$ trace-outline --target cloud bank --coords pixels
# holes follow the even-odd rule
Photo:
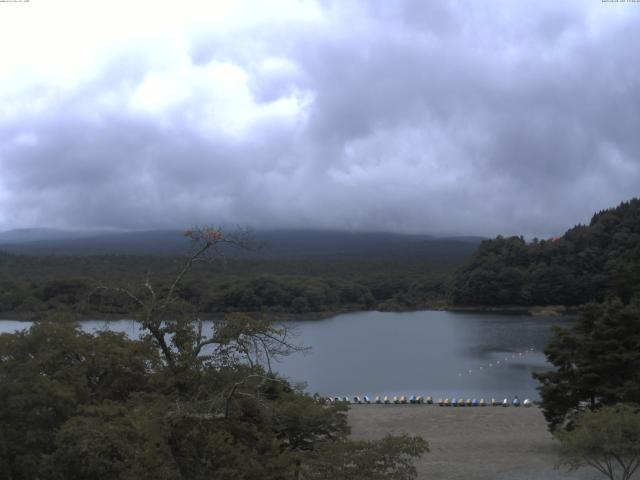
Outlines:
[[[636,61],[640,37],[640,4],[585,2],[340,1],[277,0],[269,2],[195,2],[158,6],[153,2],[105,2],[100,6],[86,2],[35,2],[0,6],[0,229],[28,226],[123,228],[139,229],[177,227],[197,223],[252,225],[257,228],[319,228],[457,234],[555,235],[576,223],[588,221],[592,212],[640,194],[640,62]]]

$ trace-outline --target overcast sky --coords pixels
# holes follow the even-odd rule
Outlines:
[[[0,2],[0,230],[33,226],[149,229],[187,226],[195,223],[238,224],[255,227],[302,227],[428,233],[554,235],[579,222],[588,222],[592,213],[640,194],[640,3],[615,3],[598,0],[562,1],[426,1],[301,1],[289,0],[180,2],[31,0],[27,3]]]

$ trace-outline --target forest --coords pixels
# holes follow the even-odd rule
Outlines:
[[[448,282],[455,267],[452,263],[431,261],[299,260],[244,260],[228,260],[224,265],[196,265],[177,293],[180,299],[195,307],[206,316],[238,311],[267,313],[307,315],[356,310],[402,310],[442,306],[446,301]],[[166,286],[181,257],[103,255],[99,256],[35,256],[0,252],[0,311],[5,317],[28,318],[44,318],[62,313],[76,318],[103,317],[125,315],[136,310],[131,300],[100,289],[104,285],[128,286],[149,277],[160,289]]]
[[[517,305],[556,305],[577,306],[611,297],[618,297],[627,303],[640,288],[640,199],[635,198],[616,207],[598,212],[592,218],[589,225],[577,225],[560,237],[544,240],[534,239],[528,243],[521,237],[500,237],[483,241],[477,250],[456,273],[451,285],[450,296],[452,303],[458,305],[483,305],[494,306]]]
[[[386,258],[357,256],[354,243],[349,246],[350,254],[342,259],[331,255],[314,258],[307,254],[298,257],[230,257],[218,265],[195,265],[191,276],[181,284],[177,296],[206,317],[232,312],[258,313],[283,318],[290,316],[320,317],[340,312],[360,310],[406,310],[430,308],[531,306],[560,305],[575,307],[617,296],[626,302],[640,289],[640,199],[633,199],[616,207],[595,213],[589,225],[577,225],[560,237],[527,241],[522,237],[501,237],[482,241],[474,253],[468,245],[458,242],[437,244],[442,250],[429,249],[429,256],[406,258],[396,255]],[[112,294],[102,288],[106,285],[125,287],[149,278],[159,289],[165,288],[182,257],[175,255],[90,254],[40,255],[0,251],[0,313],[7,318],[33,319],[60,316],[77,319],[128,315],[136,310],[130,299]],[[439,251],[447,252],[438,259]]]

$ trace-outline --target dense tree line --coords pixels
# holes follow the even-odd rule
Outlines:
[[[626,302],[640,289],[640,199],[634,199],[611,209],[602,211],[594,215],[588,226],[579,225],[566,232],[562,237],[546,240],[534,240],[528,243],[521,237],[502,237],[482,242],[475,254],[458,270],[452,283],[451,296],[453,303],[460,305],[563,305],[574,306],[593,301],[602,301],[608,296],[618,296]]]
[[[382,309],[392,310],[413,309],[442,304],[446,301],[449,279],[454,267],[447,264],[358,261],[261,261],[244,260],[228,262],[225,268],[213,269],[206,266],[194,266],[192,277],[181,285],[177,295],[203,314],[218,314],[233,311],[302,314],[355,310]],[[37,257],[0,253],[0,311],[6,316],[44,318],[64,312],[77,318],[106,315],[125,315],[135,311],[135,306],[130,299],[99,288],[104,285],[129,286],[151,274],[157,289],[167,288],[172,270],[181,260],[176,258],[103,256],[91,257]]]

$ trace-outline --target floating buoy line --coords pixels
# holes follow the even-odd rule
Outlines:
[[[459,372],[457,377],[462,377],[466,375],[472,375],[478,371],[488,371],[491,369],[499,368],[508,364],[510,361],[519,359],[535,351],[534,347],[529,347],[529,348],[519,352],[515,352],[510,355],[501,358],[479,366],[476,370],[470,368],[465,372]]]

